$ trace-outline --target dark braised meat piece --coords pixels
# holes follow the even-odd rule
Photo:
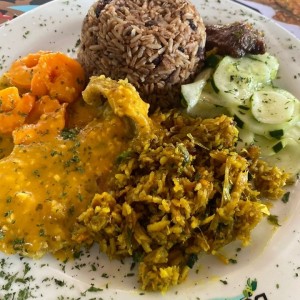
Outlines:
[[[223,55],[228,55],[236,58],[244,56],[246,54],[264,54],[266,50],[266,47],[263,34],[257,30],[254,29],[251,24],[239,22],[236,22],[231,24],[225,25],[206,25],[206,32],[207,36],[206,41],[206,52],[216,47],[218,54]]]

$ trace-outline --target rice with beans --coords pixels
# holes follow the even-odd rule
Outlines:
[[[107,186],[96,194],[90,206],[78,219],[73,238],[81,244],[91,245],[94,241],[99,244],[100,250],[112,258],[120,259],[131,256],[135,263],[139,263],[138,275],[142,290],[164,291],[172,286],[180,283],[185,279],[200,253],[208,253],[217,255],[220,248],[235,240],[240,240],[244,246],[250,242],[250,233],[268,211],[261,197],[277,198],[283,195],[283,188],[289,176],[275,167],[271,167],[259,160],[259,149],[253,146],[239,153],[235,147],[238,136],[238,132],[232,119],[224,115],[213,119],[194,119],[174,110],[166,114],[157,112],[151,117],[158,128],[151,135],[133,140],[129,148],[118,157]]]
[[[116,80],[126,78],[137,88],[143,100],[151,103],[153,107],[157,105],[165,107],[169,107],[179,104],[180,94],[180,85],[192,80],[195,73],[200,69],[203,56],[206,37],[204,24],[195,7],[187,0],[100,0],[93,4],[83,22],[80,47],[79,49],[78,58],[89,76],[102,74]]]

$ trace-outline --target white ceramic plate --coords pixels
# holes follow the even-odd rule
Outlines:
[[[203,255],[196,266],[192,269],[186,282],[172,289],[164,295],[157,293],[143,293],[139,290],[135,275],[137,270],[131,268],[130,260],[123,262],[110,262],[106,256],[99,254],[96,245],[89,254],[82,253],[80,258],[72,262],[62,263],[49,256],[37,261],[13,256],[0,255],[0,299],[132,299],[167,299],[236,300],[240,299],[271,300],[299,299],[300,291],[300,211],[300,187],[292,187],[290,200],[285,205],[280,201],[275,203],[272,213],[278,215],[281,226],[275,230],[270,224],[262,223],[253,231],[253,243],[247,248],[237,251],[240,245],[236,243],[225,249],[224,253],[238,263],[225,265],[216,258]],[[82,21],[93,0],[75,0],[67,1],[61,0],[51,2],[21,16],[0,28],[0,69],[5,70],[12,61],[25,54],[39,50],[63,51],[76,57],[76,44],[78,40]],[[226,0],[193,0],[206,23],[225,23],[237,20],[246,20],[254,24],[256,28],[264,30],[268,45],[268,51],[277,56],[281,64],[279,85],[293,93],[300,100],[300,42],[273,22],[243,7]],[[300,156],[290,158],[297,160]]]

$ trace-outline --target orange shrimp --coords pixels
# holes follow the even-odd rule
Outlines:
[[[11,85],[18,87],[20,91],[25,92],[29,92],[31,88],[31,81],[34,74],[40,58],[43,55],[50,52],[42,51],[40,51],[36,53],[31,53],[26,56],[19,59],[14,62],[9,70],[6,74],[10,81]]]
[[[15,87],[8,87],[6,88],[1,90],[0,93],[0,112],[7,112],[13,110],[16,104],[17,99],[19,99],[19,93],[17,88]]]
[[[26,118],[33,106],[35,101],[35,97],[28,93],[24,94],[21,98],[19,95],[18,89],[15,87],[10,87],[0,91],[1,108],[0,117],[0,133],[11,133],[15,129],[23,124],[24,124]]]
[[[47,113],[54,112],[59,109],[61,105],[57,99],[52,99],[51,97],[47,96],[43,96],[37,101],[36,101],[31,111],[26,119],[26,123],[30,124],[38,122],[38,121],[43,114]]]
[[[31,82],[31,90],[33,94],[39,97],[46,95],[57,99],[61,102],[71,103],[79,97],[84,87],[85,79],[84,71],[81,65],[75,60],[62,53],[49,53],[41,56]]]

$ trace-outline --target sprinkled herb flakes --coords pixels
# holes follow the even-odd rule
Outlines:
[[[1,300],[43,299],[47,298],[44,289],[39,287],[37,284],[32,282],[38,279],[33,276],[40,276],[39,272],[32,272],[31,266],[33,262],[28,263],[16,258],[12,265],[5,259],[0,259],[0,296]],[[225,1],[215,0],[217,1],[211,1],[205,0],[207,7],[214,6],[210,3],[219,3],[215,5],[214,22],[223,22],[223,18],[230,22],[237,16],[244,16],[254,21],[259,17],[253,16],[248,12],[241,10],[225,10],[222,14],[220,9]],[[49,41],[49,46],[54,45],[57,47],[57,42],[60,34],[65,34],[66,29],[63,30],[57,29],[52,30],[51,26],[57,25],[57,21],[53,20],[53,16],[46,18],[40,16],[35,21],[39,26],[38,30],[43,30],[49,33],[51,29],[56,41]],[[95,284],[90,286],[83,294],[73,298],[61,292],[62,295],[56,298],[60,300],[77,300],[82,299],[83,295],[90,299],[102,300],[101,295],[102,289]],[[88,263],[76,264],[75,272],[78,270],[88,273],[92,273],[95,278],[98,271],[98,276],[106,273],[111,279],[113,275],[102,271],[103,266],[97,263],[97,258],[94,257],[94,262],[90,264]],[[62,278],[57,279],[45,277],[40,280],[45,282],[43,286],[53,286],[57,288],[69,291],[69,287]],[[79,14],[83,14],[86,5],[83,0],[84,7],[80,7],[75,1],[63,1],[61,2],[65,7],[65,11],[70,8],[76,11],[80,8]],[[24,28],[19,35],[24,42],[29,42],[35,33],[31,30]],[[244,291],[244,296],[249,296],[256,288],[257,283],[256,280],[249,280]],[[4,55],[0,58],[0,69],[5,69],[11,57]],[[68,262],[61,267],[68,275],[73,264],[72,262]],[[42,270],[49,268],[49,263],[42,263],[35,269]],[[286,46],[287,50],[296,52],[296,46],[290,41],[288,42],[291,47]],[[1,53],[11,53],[12,49],[5,45],[1,49]],[[16,263],[22,267],[18,272],[11,269]],[[289,202],[289,192],[288,195],[284,195],[281,201],[285,203]],[[9,28],[8,32],[13,34],[14,30],[7,23],[4,27]],[[22,238],[15,241],[15,244],[18,248],[22,243]],[[70,166],[78,163],[75,156],[70,162]],[[296,279],[299,273],[295,270],[291,275]],[[86,254],[79,255],[83,262],[87,258]],[[221,284],[227,285],[227,280],[220,280]],[[274,219],[278,222],[278,216],[273,216],[268,219]],[[293,79],[300,78],[299,72],[297,76],[291,75]],[[77,46],[74,39],[74,43],[65,47]],[[288,62],[296,62],[295,56]],[[204,15],[209,8],[203,7]],[[0,230],[0,239],[5,234]],[[59,155],[54,149],[52,155]],[[126,272],[123,265],[120,270]],[[8,204],[13,199],[7,199]],[[82,195],[78,195],[79,202]],[[202,296],[194,298],[200,300]],[[279,284],[276,284],[276,288],[279,289]],[[12,291],[13,286],[18,287]],[[283,43],[279,38],[279,44]],[[73,48],[69,52],[74,53]],[[38,176],[38,172],[32,175]],[[177,291],[173,294],[177,297]],[[140,297],[145,293],[139,293]],[[113,296],[108,298],[113,299]],[[50,264],[52,269],[52,262]]]
[[[290,193],[291,192],[286,192],[283,196],[281,200],[283,203],[287,203],[289,201]]]
[[[277,226],[282,226],[279,224],[278,217],[277,215],[271,215],[273,214],[269,215],[267,219],[270,224]]]

